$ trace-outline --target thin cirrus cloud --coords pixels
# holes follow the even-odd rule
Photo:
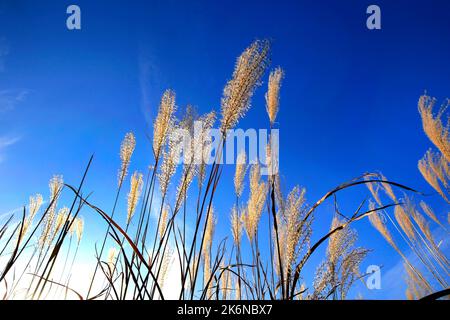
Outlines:
[[[28,90],[22,90],[0,90],[0,112],[4,112],[14,110],[19,103],[23,102],[28,94]]]
[[[153,113],[157,112],[157,108],[159,101],[159,94],[161,90],[161,82],[160,80],[162,76],[158,68],[153,55],[143,50],[140,50],[138,65],[139,63],[139,80],[141,99],[141,110],[144,115],[146,123],[150,126],[153,122],[153,117],[156,115]]]
[[[0,136],[0,163],[3,162],[4,158],[4,151],[6,148],[11,146],[15,144],[20,141],[21,137],[19,136]]]

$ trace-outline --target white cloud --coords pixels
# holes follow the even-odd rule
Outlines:
[[[7,136],[0,136],[0,163],[3,162],[4,158],[4,149],[17,143],[22,138],[19,136],[15,136],[11,137]]]
[[[157,109],[159,102],[161,90],[161,80],[162,76],[155,62],[155,59],[150,53],[141,51],[139,57],[139,76],[141,99],[141,110],[144,115],[147,124],[152,125]]]

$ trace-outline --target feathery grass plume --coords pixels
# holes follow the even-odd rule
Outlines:
[[[269,118],[272,127],[274,123],[279,109],[279,95],[281,83],[282,77],[283,79],[284,74],[283,70],[279,67],[270,73],[268,85],[268,89],[265,96],[266,102],[266,108]]]
[[[143,181],[143,175],[140,173],[136,172],[134,172],[131,178],[131,182],[130,191],[128,195],[127,219],[127,224],[129,224],[133,216],[138,202],[142,191]]]
[[[204,239],[204,245],[202,250],[202,254],[204,262],[204,282],[205,286],[206,286],[211,276],[211,251],[216,223],[217,222],[214,211],[214,208],[211,206],[209,210],[209,214],[207,216]],[[213,284],[211,280],[207,288],[207,300],[212,296],[212,290]]]
[[[367,183],[365,184],[369,190],[377,204],[381,206],[382,205],[381,200],[378,193],[379,189],[379,187],[378,183],[374,182],[370,182],[372,183]],[[370,179],[369,177],[365,177],[365,180],[369,180]]]
[[[336,232],[330,236],[327,249],[327,253],[328,259],[331,264],[336,264],[337,260],[341,257],[346,249],[346,246],[350,244],[350,242],[354,242],[355,235],[350,228],[345,228]],[[336,215],[332,221],[331,225],[330,230],[331,231],[343,224]]]
[[[228,283],[227,279],[228,279],[227,275],[227,271],[223,271],[223,272],[220,279],[220,287],[222,296],[222,300],[226,300],[227,294]],[[220,270],[221,270],[225,269],[225,265],[223,261],[220,264]]]
[[[241,150],[241,151],[238,155],[236,161],[236,168],[235,172],[234,181],[235,192],[237,197],[241,197],[243,191],[244,185],[244,180],[247,168],[246,160],[247,162],[245,150]]]
[[[247,205],[247,211],[244,217],[244,226],[248,237],[251,242],[255,237],[262,212],[265,202],[267,194],[266,188],[266,184],[262,181],[260,183],[260,167],[258,163],[252,166],[250,173],[250,196]]]
[[[43,203],[43,198],[41,194],[37,194],[33,197],[34,196],[30,196],[29,201],[29,213],[28,217],[32,220],[33,220],[36,214],[39,210],[41,206]]]
[[[450,153],[449,130],[449,124],[444,126],[441,119],[450,103],[448,99],[445,104],[443,104],[436,115],[437,116],[433,115],[433,109],[437,100],[425,94],[419,98],[418,106],[419,112],[421,116],[423,129],[425,133],[434,145],[436,146],[446,159],[448,161],[450,161]]]
[[[405,291],[405,295],[408,301],[409,300],[415,300],[414,295],[412,292],[410,287],[408,286],[406,290]]]
[[[439,153],[438,152],[434,153],[430,148],[426,153],[425,157],[429,166],[435,175],[439,180],[447,189],[448,186],[446,170],[447,171],[448,164],[444,157]]]
[[[405,196],[405,207],[411,215],[416,223],[419,227],[419,228],[431,244],[435,244],[432,233],[431,232],[429,224],[426,220],[424,216],[418,211],[416,209],[415,205],[411,199],[409,197]]]
[[[63,177],[60,175],[54,175],[50,181],[49,183],[50,193],[50,200],[54,200],[58,198],[61,191],[63,187]]]
[[[402,206],[396,206],[394,210],[394,215],[397,222],[400,226],[403,231],[411,241],[415,240],[416,236],[412,222],[409,216],[406,212]]]
[[[76,225],[76,229],[75,230],[77,238],[78,244],[81,241],[84,230],[84,221],[82,217],[77,217],[75,221]]]
[[[447,197],[443,191],[438,181],[437,177],[432,169],[429,165],[427,157],[427,155],[425,155],[425,157],[418,162],[418,168],[422,175],[429,185],[433,187],[441,196],[445,201],[450,202],[449,201]]]
[[[58,175],[54,175],[51,179],[49,183],[50,195],[50,204],[46,214],[44,217],[43,222],[42,232],[39,241],[39,245],[42,249],[46,244],[50,244],[51,241],[55,223],[57,202],[60,194],[63,187],[63,180],[62,176]]]
[[[267,172],[268,176],[272,178],[274,174],[274,164],[276,164],[274,160],[275,160],[273,156],[272,151],[270,139],[270,136],[269,139],[269,143],[267,143],[266,148],[266,162]]]
[[[119,171],[118,178],[118,182],[119,186],[121,186],[127,174],[129,165],[130,163],[131,157],[134,151],[136,143],[135,137],[133,133],[129,132],[125,136],[121,144],[120,153],[121,163],[121,167]]]
[[[283,230],[287,233],[284,237],[285,241],[282,246],[285,246],[284,253],[284,257],[283,265],[287,272],[289,272],[297,258],[300,251],[304,248],[309,245],[310,238],[312,233],[311,224],[311,220],[304,221],[305,210],[304,209],[306,189],[295,186],[288,196],[286,202],[286,207],[283,216],[282,226],[284,224]]]
[[[382,219],[381,214],[377,211],[373,211],[369,216],[369,220],[372,225],[385,239],[396,251],[400,251],[399,250],[393,239],[393,238]],[[375,210],[375,205],[372,201],[369,204],[369,210]]]
[[[197,167],[196,172],[198,180],[198,185],[200,189],[203,184],[206,174],[206,161],[209,157],[211,153],[212,141],[212,137],[210,131],[214,124],[216,119],[216,113],[213,111],[201,117],[197,123],[201,125],[201,129],[194,133],[194,162]]]
[[[429,185],[431,185],[441,196],[445,201],[449,202],[447,196],[442,189],[439,183],[438,179],[440,180],[439,176],[436,174],[436,170],[439,171],[439,169],[436,169],[437,163],[436,155],[429,150],[428,150],[424,157],[418,162],[418,168],[422,175]],[[444,177],[444,187],[447,183]]]
[[[59,232],[63,227],[69,216],[69,208],[65,207],[64,207],[59,210],[57,215],[56,217],[55,226],[53,232],[53,238],[52,236],[53,240]]]
[[[175,130],[171,132],[169,137],[168,150],[163,150],[162,155],[163,159],[159,174],[157,174],[161,193],[163,196],[166,194],[171,178],[175,174],[180,158],[183,145],[182,136],[181,131]]]
[[[439,247],[436,243],[430,228],[428,222],[422,214],[417,210],[416,211],[415,205],[412,200],[405,196],[405,206],[413,218],[414,222],[418,225],[419,229],[428,241],[431,247],[427,244],[425,240],[422,238],[427,248],[442,267],[442,264],[438,261],[441,261],[448,265],[448,260],[446,256],[442,253]],[[418,233],[417,228],[416,231]]]
[[[223,96],[221,100],[221,110],[222,114],[221,127],[221,131],[225,134],[226,130],[233,128],[237,123],[240,118],[242,118],[250,106],[250,101],[254,91],[260,80],[268,64],[269,44],[268,40],[257,40],[250,45],[241,55],[237,60],[234,72],[231,80],[226,85],[223,92]]]
[[[337,231],[330,236],[326,254],[327,258],[316,277],[316,283],[313,297],[325,299],[332,294],[334,298],[345,299],[351,286],[360,276],[359,266],[368,253],[368,250],[360,247],[354,248],[357,239],[357,235],[356,231],[345,226],[343,229]],[[344,223],[336,215],[333,219],[330,230],[333,230],[341,226]]]
[[[175,212],[179,211],[178,210],[183,204],[188,195],[187,192],[191,183],[192,183],[193,179],[196,174],[196,167],[192,164],[184,164],[182,174],[178,185],[175,199],[177,199],[176,202]]]
[[[323,300],[326,296],[326,292],[327,287],[332,281],[332,274],[330,268],[330,264],[326,262],[328,261],[324,261],[316,268],[315,275],[313,281],[313,287],[314,291],[311,297],[314,300],[322,298]]]
[[[424,234],[426,238],[430,243],[434,245],[435,243],[433,236],[430,229],[429,224],[426,220],[423,215],[418,212],[415,208],[411,206],[409,210],[412,214],[414,220],[419,227],[420,231]]]
[[[420,205],[422,209],[429,218],[431,219],[443,228],[445,229],[445,228],[441,222],[439,220],[430,206],[423,201],[422,202],[421,200]]]
[[[206,299],[210,299],[212,295],[212,282],[208,283],[210,281],[211,273],[211,259],[209,250],[208,250],[202,254],[203,258],[203,278],[204,286],[207,286],[207,294]]]
[[[153,151],[155,158],[158,158],[163,146],[171,131],[174,125],[174,113],[176,109],[175,102],[175,93],[171,90],[166,90],[163,94],[160,104],[158,114],[154,122],[153,137]]]
[[[115,264],[118,253],[117,249],[115,247],[111,247],[108,252],[107,259],[107,263],[110,270],[111,273],[114,269]]]
[[[241,246],[240,245],[242,234],[242,227],[243,229],[242,221],[242,217],[239,216],[238,211],[236,205],[234,205],[232,209],[231,218],[231,228],[234,242],[237,247]]]
[[[430,293],[430,291],[428,285],[420,278],[417,275],[407,264],[403,264],[406,272],[406,276],[405,280],[407,285],[407,298],[411,300],[416,300],[421,298],[425,296]]]
[[[394,192],[390,184],[382,182],[381,185],[383,188],[386,194],[395,202],[397,202],[397,197],[396,197]],[[380,173],[380,176],[381,180],[388,181],[386,177]]]
[[[211,206],[208,217],[206,222],[206,226],[204,240],[205,245],[203,247],[203,254],[206,254],[206,252],[209,252],[212,247],[213,238],[214,234],[215,228],[217,221],[214,210],[215,209]]]
[[[173,262],[174,252],[172,248],[169,248],[168,250],[164,252],[164,255],[161,264],[161,269],[158,280],[158,284],[162,287],[163,287],[168,274],[169,266],[171,266]]]
[[[195,143],[196,143],[194,135],[196,134],[194,128],[197,117],[195,109],[192,106],[188,105],[185,114],[183,118],[179,124],[179,128],[184,131],[190,137],[184,141],[183,156],[183,168],[182,172],[177,189],[175,210],[173,211],[177,212],[184,202],[187,197],[187,192],[190,185],[193,179],[196,174],[197,167],[194,162],[195,160]]]
[[[231,298],[231,293],[228,293],[228,292],[232,290],[233,286],[233,274],[231,272],[227,271],[227,287],[226,294],[227,292],[225,299],[226,298],[230,296]]]
[[[201,258],[199,253],[196,253],[193,258],[191,263],[190,264],[190,276],[191,274],[190,280],[188,284],[189,287],[191,287],[193,280],[193,276],[198,268],[200,262],[201,264]]]
[[[440,162],[438,166],[439,169],[444,172],[445,176],[445,180],[448,185],[447,179],[448,180],[450,176],[450,166],[446,159],[441,155],[439,155]]]
[[[431,287],[420,272],[420,271],[413,267],[413,266],[395,243],[393,238],[382,219],[378,211],[373,211],[369,216],[369,220],[374,227],[385,239],[402,258],[404,261],[415,273],[430,289]],[[369,210],[375,210],[375,206],[373,202],[369,202]],[[407,207],[409,212],[411,212],[407,204],[405,206]],[[408,199],[406,196],[405,198],[408,204]],[[414,220],[416,219],[414,214],[413,216]]]
[[[159,230],[158,230],[160,238],[162,238],[166,230],[169,212],[170,209],[168,205],[164,205],[164,206],[161,213],[161,218],[160,223]]]
[[[70,225],[69,232],[70,236],[73,236],[76,232],[77,225],[76,218],[74,221],[72,216],[71,218],[70,216],[70,221],[72,221],[72,223]]]
[[[32,225],[34,218],[39,210],[43,202],[43,198],[41,194],[36,194],[34,197],[30,196],[29,200],[28,213],[27,217],[24,222],[23,229],[22,227],[22,232],[19,236],[19,243],[20,243],[27,232],[30,226]]]

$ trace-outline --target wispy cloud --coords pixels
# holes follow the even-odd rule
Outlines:
[[[17,105],[18,104],[24,101],[29,92],[28,90],[22,90],[24,89],[20,90],[0,90],[0,112],[10,111],[14,109]]]
[[[159,71],[152,55],[147,52],[141,51],[139,57],[139,76],[141,99],[141,110],[143,113],[147,124],[151,125],[153,122],[154,113],[156,113],[157,106],[159,98],[158,95],[160,94],[161,86],[161,74]]]
[[[0,164],[4,159],[4,151],[6,148],[15,144],[21,140],[21,137],[19,136],[0,136]]]

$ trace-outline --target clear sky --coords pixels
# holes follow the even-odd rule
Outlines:
[[[381,171],[391,180],[431,193],[417,169],[417,162],[431,145],[423,133],[417,108],[417,100],[424,90],[441,101],[450,95],[450,3],[446,1],[282,1],[166,1],[44,1],[2,0],[0,4],[0,213],[7,212],[26,203],[29,195],[39,192],[48,196],[48,179],[54,174],[63,174],[66,182],[76,185],[91,154],[95,152],[95,159],[86,183],[86,191],[93,191],[92,201],[108,211],[112,204],[120,160],[118,155],[120,143],[126,131],[134,131],[137,137],[137,150],[132,162],[132,170],[144,170],[151,162],[151,148],[147,139],[161,94],[167,88],[175,89],[179,108],[191,103],[200,111],[219,110],[222,91],[233,70],[236,57],[256,38],[272,39],[272,67],[281,66],[285,71],[277,125],[280,129],[280,164],[286,191],[298,184],[307,187],[307,199],[312,203],[334,186],[368,171]],[[386,275],[397,267],[400,258],[369,225],[366,220],[355,225],[360,234],[360,244],[373,249],[363,266],[371,264],[382,265]],[[222,193],[215,202],[219,216],[218,237],[223,237],[229,230],[228,219],[233,200],[226,196],[231,192],[234,167],[225,167],[221,185]],[[263,86],[257,90],[250,111],[238,125],[242,128],[267,128],[264,95],[267,79],[265,74]],[[93,212],[85,212],[86,232],[83,254],[93,255],[93,243],[99,240],[98,232],[104,229],[103,222]],[[388,298],[403,297],[404,287],[389,284],[400,277],[387,277],[381,291],[360,290],[366,298]],[[82,30],[70,31],[66,28],[66,7],[71,4],[79,4],[82,14]],[[371,31],[366,28],[366,7],[371,4],[379,4],[382,14],[382,30]],[[338,196],[343,210],[354,210],[367,193],[364,188]],[[315,238],[330,228],[332,203],[327,203],[317,214]],[[448,209],[436,195],[426,198],[444,222]]]

